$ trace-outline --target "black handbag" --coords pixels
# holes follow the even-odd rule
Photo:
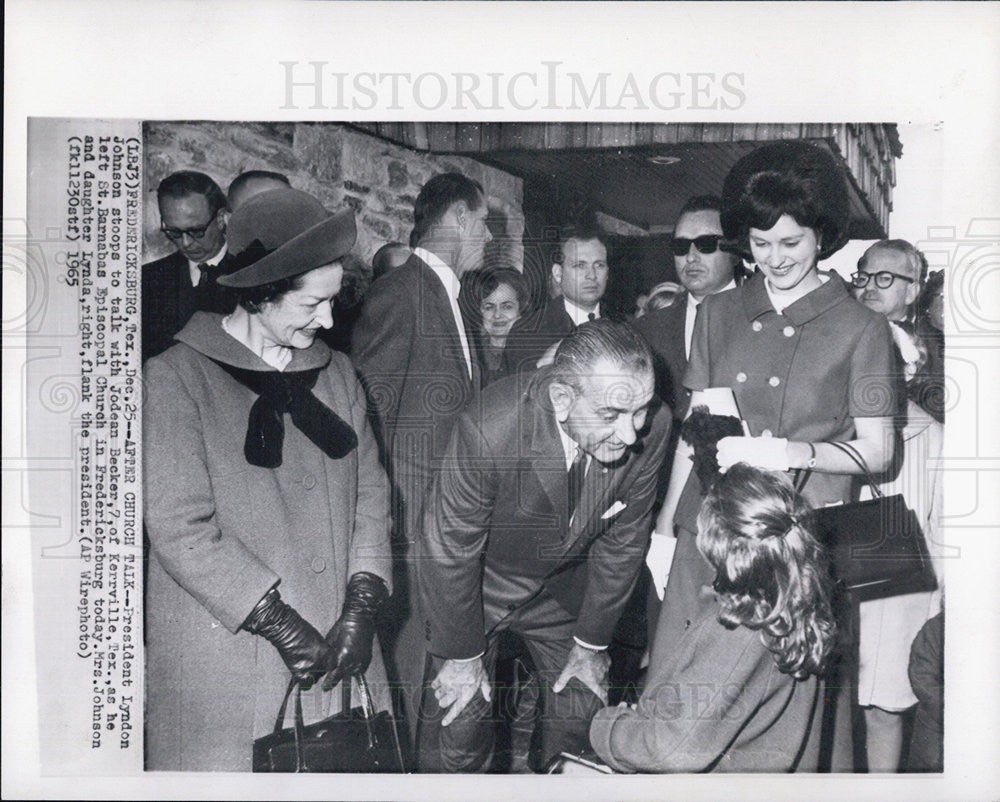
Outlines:
[[[278,712],[273,733],[256,740],[253,745],[253,772],[281,772],[400,773],[406,770],[395,720],[389,710],[376,714],[366,681],[361,675],[353,678],[358,684],[362,698],[362,707],[352,709],[350,702],[350,679],[345,678],[342,683],[343,702],[341,712],[308,726],[304,725],[301,704],[301,689],[295,680],[291,680]],[[294,727],[282,729],[289,698],[294,694]]]
[[[827,548],[831,558],[834,577],[860,598],[878,598],[934,589],[937,585],[921,527],[916,515],[907,505],[900,493],[885,497],[879,489],[862,455],[851,445],[837,442],[829,443],[848,454],[861,469],[873,494],[873,499],[815,509],[811,516],[815,535]],[[800,493],[810,474],[807,470],[796,484]]]

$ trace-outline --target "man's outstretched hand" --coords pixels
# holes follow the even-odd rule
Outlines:
[[[473,698],[476,692],[481,691],[486,701],[491,701],[492,687],[481,657],[473,660],[465,661],[446,660],[431,686],[440,707],[447,710],[441,726],[449,726]]]
[[[607,704],[609,657],[605,651],[597,651],[585,648],[575,643],[569,654],[566,665],[553,686],[553,692],[558,693],[564,689],[571,678],[575,677]]]

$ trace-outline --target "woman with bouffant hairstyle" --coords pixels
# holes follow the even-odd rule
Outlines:
[[[783,474],[760,471],[740,462],[720,478],[704,501],[698,519],[697,547],[717,572],[714,584],[720,606],[719,621],[728,628],[742,626],[760,632],[760,639],[772,655],[780,670],[798,679],[821,672],[831,648],[836,629],[830,609],[830,581],[822,549],[808,529],[808,507]]]
[[[654,641],[645,688],[636,706],[605,707],[593,720],[589,737],[598,756],[614,769],[625,772],[762,772],[815,771],[819,761],[820,689],[818,678],[834,646],[837,632],[830,606],[831,582],[823,550],[809,531],[809,509],[785,475],[737,463],[716,481],[703,502],[698,517],[697,549],[715,572],[714,581],[698,591],[708,602],[695,617],[674,624],[679,611],[664,607]]]

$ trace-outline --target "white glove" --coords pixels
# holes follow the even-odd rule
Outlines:
[[[764,437],[731,437],[722,438],[717,444],[717,456],[720,472],[724,472],[734,464],[741,462],[766,470],[785,471],[790,467],[786,438]]]
[[[668,579],[677,542],[677,538],[671,535],[662,535],[654,532],[651,537],[650,546],[645,560],[650,572],[654,589],[658,597],[662,601],[664,597],[666,584]]]

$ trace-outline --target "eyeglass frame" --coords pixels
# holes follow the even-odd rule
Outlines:
[[[876,288],[884,290],[890,288],[894,283],[896,279],[902,279],[910,283],[915,283],[918,281],[914,278],[890,271],[885,270],[872,273],[863,270],[859,270],[851,275],[851,282],[854,287],[860,289],[866,288],[873,278],[874,279]],[[885,280],[880,278],[886,276],[891,277],[884,285],[880,282]],[[858,283],[862,281],[863,276],[863,283]]]
[[[720,250],[725,250],[723,244],[727,242],[723,235],[705,234],[694,238],[676,237],[672,238],[668,246],[674,256],[679,258],[687,255],[690,251],[692,244],[701,255],[710,255],[715,253]],[[707,244],[712,241],[711,248],[707,250],[702,246]],[[683,244],[683,250],[679,249]]]
[[[179,229],[170,227],[166,227],[161,224],[160,230],[163,235],[172,241],[179,241],[186,235],[193,240],[199,241],[204,238],[212,224],[217,220],[219,214],[222,210],[221,206],[215,212],[207,223],[203,226],[199,228],[187,229]]]

